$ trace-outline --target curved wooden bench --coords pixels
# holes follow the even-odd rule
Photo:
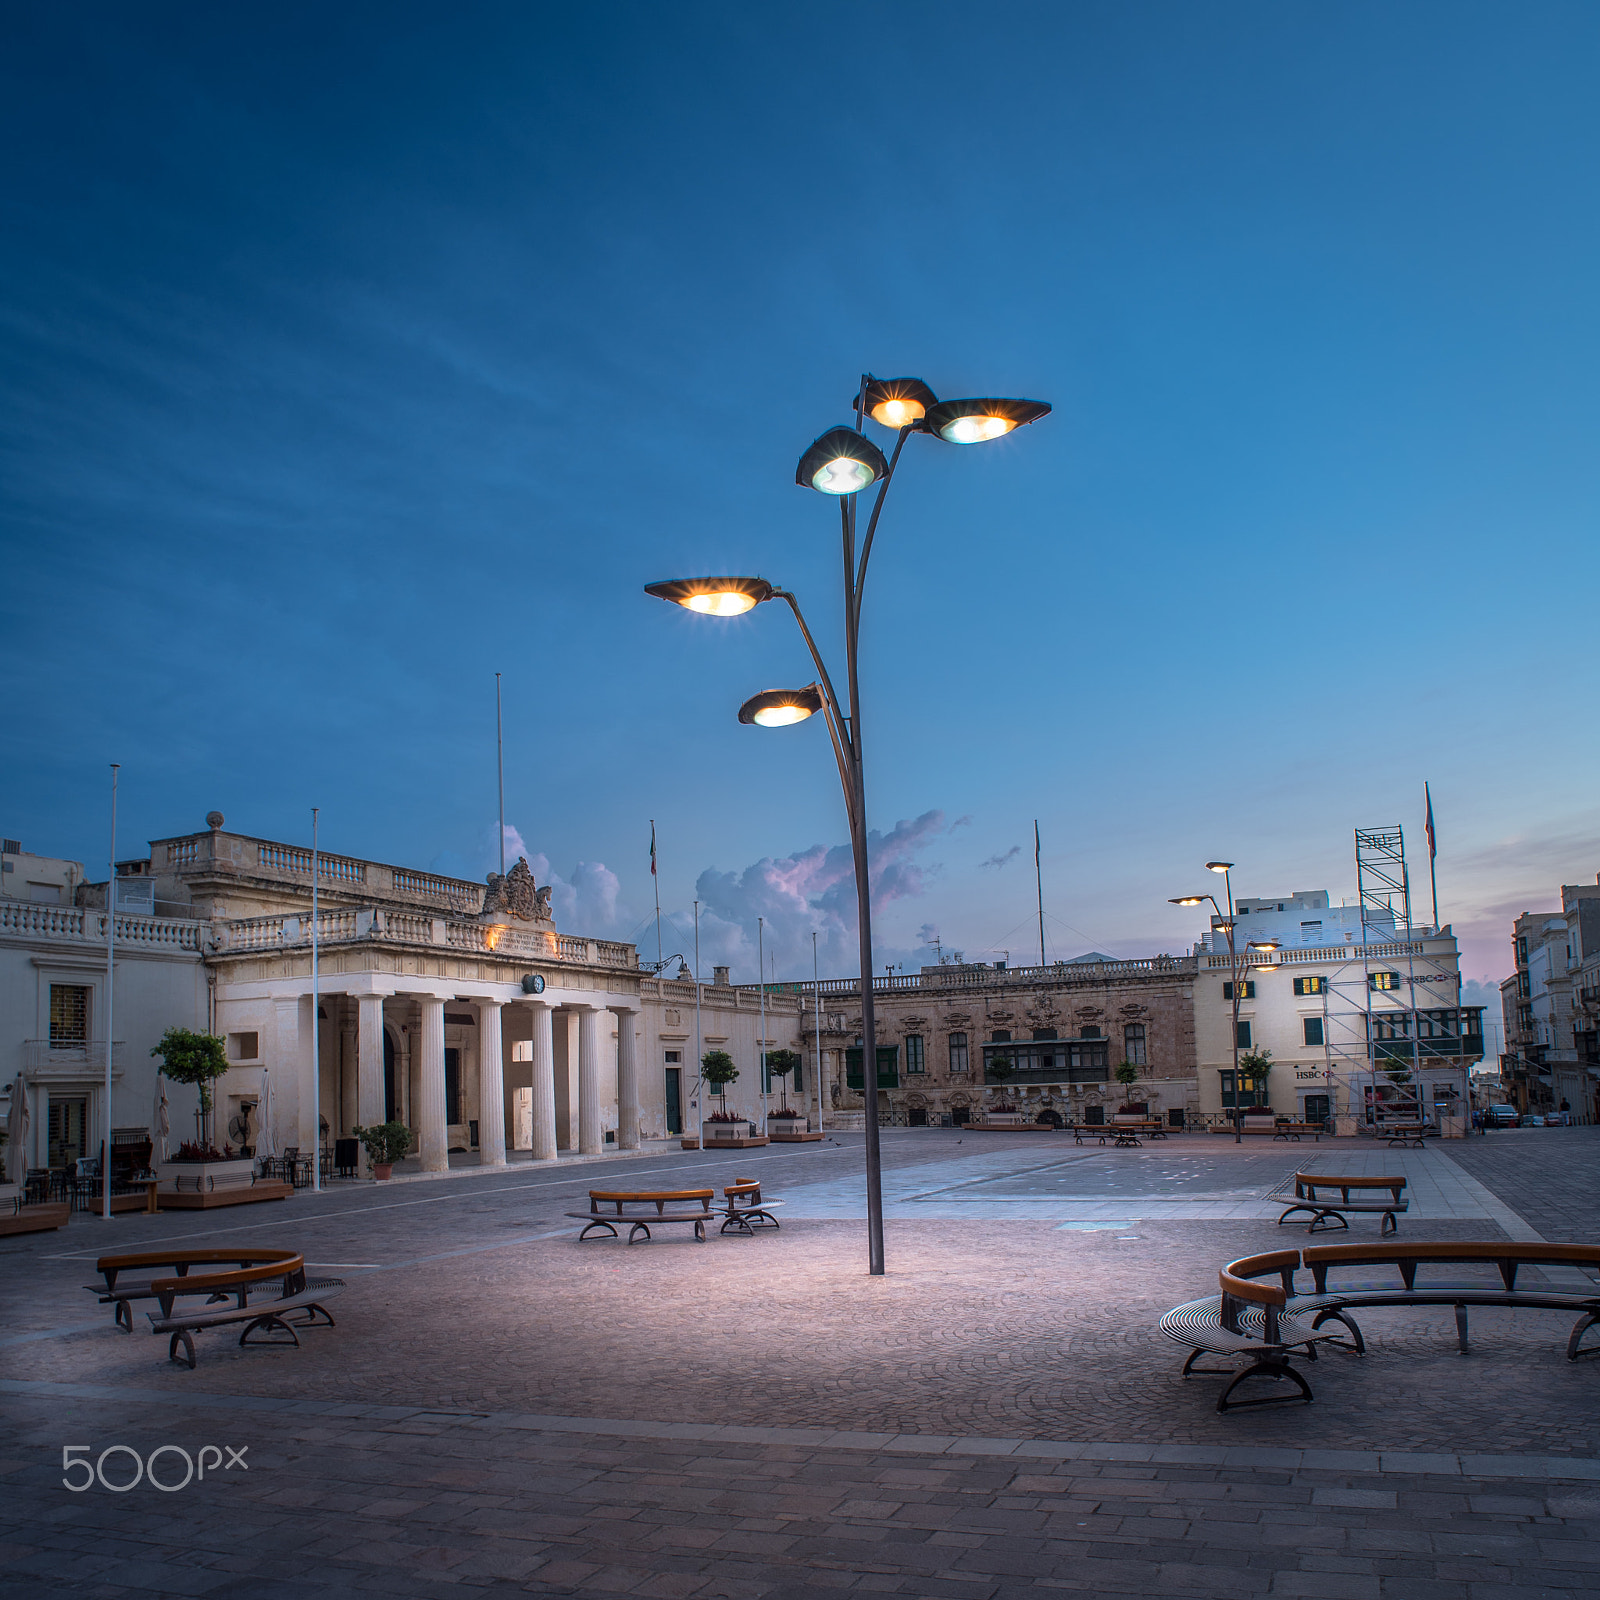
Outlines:
[[[101,1304],[113,1304],[115,1325],[132,1334],[131,1301],[155,1298],[154,1280],[148,1277],[127,1281],[123,1273],[163,1267],[173,1269],[164,1277],[186,1280],[192,1266],[231,1266],[244,1269],[260,1264],[301,1262],[300,1254],[291,1249],[231,1249],[161,1250],[115,1254],[98,1257],[95,1268],[103,1276],[103,1284],[83,1286],[98,1295]],[[208,1293],[217,1301],[227,1296],[204,1288],[197,1279],[193,1287],[185,1284],[180,1293]]]
[[[705,1224],[712,1218],[711,1206],[716,1192],[711,1188],[672,1191],[589,1191],[590,1209],[585,1213],[569,1212],[568,1216],[584,1219],[586,1224],[579,1236],[580,1243],[595,1229],[604,1230],[604,1236],[617,1237],[618,1232],[612,1221],[631,1223],[627,1243],[632,1244],[641,1234],[647,1243],[651,1238],[650,1224],[688,1223],[693,1225],[696,1241],[705,1242]],[[700,1209],[667,1212],[668,1204],[700,1202]],[[654,1212],[627,1210],[634,1206],[654,1206]],[[602,1213],[602,1206],[614,1206],[614,1212]]]
[[[1404,1176],[1355,1176],[1296,1172],[1294,1179],[1296,1200],[1278,1218],[1280,1227],[1295,1212],[1308,1212],[1312,1216],[1307,1232],[1319,1231],[1335,1218],[1341,1228],[1348,1229],[1347,1214],[1381,1214],[1380,1236],[1397,1232],[1396,1214],[1408,1211],[1409,1201],[1402,1196],[1408,1182]],[[1389,1190],[1390,1201],[1350,1199],[1351,1190]],[[1317,1189],[1339,1191],[1341,1200],[1319,1199]]]
[[[153,1333],[169,1333],[169,1360],[177,1360],[180,1342],[191,1370],[197,1365],[192,1333],[206,1328],[244,1322],[239,1344],[299,1344],[296,1328],[318,1324],[334,1326],[334,1320],[321,1303],[344,1286],[340,1279],[307,1280],[302,1256],[291,1252],[287,1260],[281,1258],[225,1272],[177,1274],[152,1280],[150,1288],[161,1309],[148,1314]],[[250,1304],[251,1291],[277,1280],[283,1288],[277,1298]],[[205,1305],[179,1309],[178,1297],[201,1292],[210,1297]],[[275,1329],[288,1336],[252,1340],[251,1334]],[[301,1313],[292,1324],[285,1316],[290,1311]],[[216,1304],[232,1298],[233,1304]]]
[[[1219,1271],[1220,1295],[1179,1305],[1161,1318],[1160,1331],[1168,1338],[1191,1349],[1181,1376],[1200,1374],[1232,1378],[1217,1400],[1218,1411],[1314,1397],[1303,1376],[1290,1365],[1291,1352],[1299,1350],[1315,1361],[1317,1343],[1335,1336],[1304,1325],[1285,1311],[1294,1288],[1294,1273],[1300,1262],[1299,1251],[1280,1251],[1239,1259]],[[1260,1376],[1295,1384],[1297,1393],[1265,1395],[1246,1400],[1229,1399],[1244,1381]],[[1201,1368],[1195,1365],[1201,1355],[1248,1356],[1251,1364],[1243,1368]]]
[[[1303,1264],[1312,1271],[1316,1292],[1291,1299],[1294,1314],[1315,1312],[1313,1327],[1336,1316],[1354,1331],[1360,1349],[1365,1347],[1347,1312],[1350,1307],[1449,1305],[1455,1309],[1459,1351],[1468,1353],[1467,1306],[1504,1306],[1581,1312],[1567,1340],[1566,1355],[1576,1361],[1584,1335],[1600,1322],[1600,1282],[1570,1291],[1554,1286],[1517,1286],[1518,1269],[1523,1266],[1555,1266],[1600,1271],[1600,1246],[1502,1241],[1423,1241],[1382,1246],[1340,1245],[1306,1248]],[[1418,1266],[1477,1264],[1496,1268],[1500,1283],[1418,1282]],[[1363,1284],[1341,1289],[1327,1281],[1331,1267],[1394,1267],[1402,1282],[1392,1287]]]
[[[724,1188],[725,1216],[720,1232],[726,1234],[730,1228],[737,1228],[741,1233],[750,1234],[757,1227],[779,1228],[778,1220],[766,1208],[783,1202],[775,1200],[763,1201],[760,1179],[740,1179]]]

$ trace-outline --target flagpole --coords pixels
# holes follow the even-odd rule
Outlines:
[[[312,897],[312,1072],[313,1104],[312,1144],[313,1192],[321,1192],[320,1154],[321,1148],[319,990],[318,882],[319,876],[318,847],[318,822],[319,808],[313,806]]]
[[[110,1143],[113,1115],[114,960],[115,950],[116,817],[119,764],[113,763],[111,767],[113,777],[112,790],[110,852],[110,870],[107,893],[107,978],[105,1084],[105,1118],[102,1163],[103,1218],[109,1220],[112,1214],[111,1204]]]
[[[657,871],[655,825],[654,819],[651,819],[651,872],[655,896],[655,911],[658,941],[658,970],[661,966],[663,961],[660,906],[659,901],[659,880]]]
[[[501,672],[496,672],[497,750],[499,813],[499,851],[500,873],[503,879],[505,873],[504,773],[503,766],[503,732],[501,698]]]
[[[817,1089],[818,1118],[816,1131],[820,1133],[824,1130],[823,1119],[824,1091],[823,1084],[822,1055],[820,1020],[820,985],[818,976],[817,933],[813,929],[814,981],[813,991],[814,995],[815,1038],[816,1053],[815,1070]]]
[[[1430,884],[1432,899],[1433,924],[1436,933],[1439,927],[1435,862],[1436,852],[1436,842],[1431,801],[1431,789],[1425,781],[1425,792],[1427,811],[1427,832],[1430,848]]]
[[[698,899],[694,903],[694,937],[696,1004],[696,1065],[697,1077],[694,1085],[698,1124],[697,1133],[699,1150],[704,1151],[704,1123],[705,1117],[703,1083],[703,1040],[701,1018],[701,989],[699,963],[698,918]]]
[[[1038,820],[1035,819],[1036,855],[1036,884],[1038,899],[1038,910],[1041,954],[1041,969],[1047,965],[1047,961],[1042,903],[1042,873],[1040,855],[1041,850]]]
[[[758,916],[758,976],[760,980],[760,1039],[758,1043],[758,1073],[761,1090],[762,1124],[760,1132],[765,1135],[767,1131],[766,1020],[765,1001],[766,977],[764,959],[764,918]]]

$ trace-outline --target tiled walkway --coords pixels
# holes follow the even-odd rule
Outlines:
[[[0,1241],[0,1600],[37,1596],[444,1594],[475,1587],[540,1593],[731,1596],[773,1600],[858,1590],[993,1600],[1045,1591],[1487,1600],[1600,1593],[1600,1363],[1563,1360],[1564,1320],[1544,1312],[1477,1313],[1470,1357],[1456,1355],[1449,1309],[1364,1315],[1368,1357],[1330,1356],[1311,1369],[1315,1404],[1215,1416],[1213,1380],[1180,1380],[1181,1354],[1154,1331],[1162,1309],[1215,1286],[1216,1265],[1246,1251],[1305,1242],[1266,1196],[1297,1165],[1405,1172],[1416,1196],[1402,1238],[1536,1232],[1523,1210],[1574,1214],[1600,1135],[1552,1130],[1502,1146],[1492,1173],[1467,1148],[1390,1151],[1353,1143],[1261,1148],[1195,1138],[1131,1152],[1034,1137],[892,1132],[885,1137],[889,1275],[864,1275],[859,1142],[734,1154],[648,1152],[627,1162],[369,1187],[210,1216],[77,1218],[64,1234]],[[227,1335],[203,1335],[197,1372],[169,1366],[162,1339],[118,1334],[82,1288],[97,1250],[181,1238],[190,1244],[291,1243],[347,1280],[335,1329],[305,1334],[302,1350],[240,1350]],[[592,1182],[723,1183],[749,1170],[785,1199],[783,1231],[752,1239],[577,1244],[565,1215]],[[198,1448],[243,1447],[247,1464],[176,1491],[62,1488],[63,1445]],[[111,1482],[130,1467],[124,1452],[106,1460]]]

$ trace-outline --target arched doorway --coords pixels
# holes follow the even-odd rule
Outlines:
[[[384,1090],[385,1121],[397,1121],[395,1050],[393,1036],[384,1028],[383,1034]]]

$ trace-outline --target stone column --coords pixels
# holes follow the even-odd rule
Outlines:
[[[532,1153],[534,1161],[554,1161],[558,1159],[554,1073],[553,1027],[552,1022],[553,1004],[536,1000],[532,1005],[532,1067],[531,1074],[532,1096]]]
[[[638,1012],[628,1008],[612,1007],[617,1017],[617,1058],[618,1148],[631,1150],[640,1148],[639,1120],[639,1094],[635,1024]]]
[[[421,1160],[424,1172],[443,1172],[448,1170],[444,1046],[444,1000],[423,994],[419,999],[421,1018],[419,1049],[420,1102],[417,1117]]]
[[[481,1166],[506,1166],[506,1148],[504,1114],[504,1085],[501,1001],[485,998],[478,1003],[479,1037],[479,1149]]]
[[[581,1154],[601,1154],[603,1149],[599,1087],[599,1008],[591,1005],[575,1006],[579,1016],[579,1147]]]
[[[356,1123],[363,1127],[379,1125],[385,1120],[383,1068],[384,1050],[383,1011],[384,994],[362,994],[357,997],[357,1092]],[[367,1165],[364,1149],[361,1153],[361,1169],[365,1174]]]
[[[327,997],[336,1001],[339,1030],[339,1074],[340,1078],[339,1115],[334,1132],[337,1137],[349,1137],[351,1128],[360,1122],[359,1105],[359,1071],[357,1025],[357,1009],[351,1007],[348,996],[342,995]]]

